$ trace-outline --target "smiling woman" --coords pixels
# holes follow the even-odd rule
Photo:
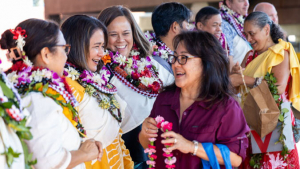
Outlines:
[[[65,69],[67,73],[67,80],[79,104],[78,108],[83,127],[86,129],[86,137],[100,141],[103,145],[104,156],[101,160],[94,163],[90,162],[86,162],[86,168],[92,168],[129,169],[133,168],[133,163],[121,137],[123,131],[119,128],[124,117],[124,110],[126,105],[122,99],[116,95],[117,90],[115,86],[109,82],[110,73],[105,66],[101,67],[100,61],[102,57],[104,57],[107,40],[107,30],[103,23],[92,17],[84,15],[76,15],[69,18],[62,24],[61,29],[68,43],[72,46]],[[97,68],[99,68],[100,72],[97,72]]]
[[[175,82],[173,86],[168,87],[158,96],[151,112],[150,117],[145,120],[143,124],[139,139],[143,147],[147,147],[149,143],[149,138],[155,137],[157,139],[156,143],[156,154],[157,156],[155,168],[160,169],[165,168],[165,161],[163,155],[164,144],[171,144],[169,149],[177,159],[175,166],[179,168],[185,168],[194,169],[201,168],[203,160],[209,160],[204,144],[208,142],[214,144],[213,149],[209,153],[214,152],[218,162],[222,165],[230,163],[234,167],[239,166],[245,156],[248,143],[246,134],[249,130],[242,111],[237,102],[231,97],[232,93],[229,78],[228,62],[225,54],[219,42],[214,36],[206,32],[201,31],[197,32],[187,32],[177,35],[174,40],[175,54],[169,57],[175,77]],[[167,121],[173,123],[173,127],[172,131],[163,133],[157,128],[157,124],[154,118],[161,115]],[[221,151],[215,144],[221,144],[226,145],[229,149],[230,161],[222,158]]]

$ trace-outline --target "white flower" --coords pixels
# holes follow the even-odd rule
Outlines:
[[[152,38],[152,37],[149,31],[148,31],[146,32],[145,32],[144,36],[145,34],[145,36],[148,40]]]
[[[118,62],[120,66],[125,65],[126,61],[126,57],[121,55],[121,53],[118,57],[117,56],[115,60]]]
[[[132,67],[128,67],[126,66],[124,70],[125,70],[125,72],[129,75],[131,75],[133,71],[134,70],[130,68]]]
[[[277,155],[276,159],[274,154],[269,154],[269,159],[270,157],[269,163],[270,163],[272,167],[270,168],[285,168],[287,165],[283,159],[282,156],[280,159],[279,154],[278,152]]]
[[[67,77],[71,78],[73,80],[77,80],[79,78],[80,74],[77,70],[72,67],[69,66],[67,70],[66,68],[64,69],[68,72],[68,76]]]
[[[18,83],[18,74],[17,76],[16,71],[14,71],[10,73],[7,75],[7,77],[9,80],[11,82],[15,84]]]
[[[42,71],[42,75],[47,78],[50,79],[52,78],[52,74],[51,71],[47,70],[48,69],[43,69]]]
[[[168,55],[169,53],[165,50],[159,50],[160,54],[161,54],[161,58],[166,59],[168,59]]]
[[[130,55],[132,56],[136,56],[140,54],[140,52],[133,50],[131,50]]]
[[[33,71],[31,76],[32,76],[33,79],[37,82],[41,82],[43,77],[43,73],[39,70],[35,70],[37,71]]]
[[[141,59],[141,61],[137,61],[138,69],[139,74],[140,73],[145,69],[146,63],[146,62]]]
[[[21,33],[18,37],[17,41],[16,39],[17,46],[22,52],[23,50],[23,46],[25,46],[25,43],[24,36],[21,35]]]
[[[29,60],[27,56],[23,59],[23,61],[27,66],[32,67],[33,65],[31,61]]]
[[[145,84],[143,85],[148,86],[150,84],[152,84],[155,80],[155,78],[149,77],[151,78],[147,77],[144,76],[139,78],[142,84]]]

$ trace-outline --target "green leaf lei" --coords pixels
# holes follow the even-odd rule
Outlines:
[[[284,122],[284,120],[287,112],[288,114],[289,112],[289,110],[285,108],[281,109],[281,104],[283,103],[278,92],[278,89],[275,83],[277,82],[277,80],[273,73],[270,74],[268,71],[264,78],[267,82],[271,93],[280,111],[280,114],[278,120],[280,125],[280,129],[279,130],[280,134],[279,139],[275,144],[281,143],[283,147],[281,154],[286,161],[287,157],[286,155],[289,154],[288,149],[288,148],[285,143],[286,137],[283,133],[284,126],[286,125]],[[251,166],[255,168],[260,168],[261,154],[255,154],[251,156],[250,165]]]
[[[27,127],[26,124],[27,119],[26,117],[19,121],[14,120],[8,113],[9,109],[11,109],[13,105],[19,109],[20,109],[20,100],[17,99],[17,93],[16,93],[6,85],[7,80],[5,75],[1,73],[0,76],[0,86],[2,89],[4,97],[5,95],[8,99],[7,102],[0,102],[0,117],[2,117],[5,123],[14,130],[16,131],[16,133],[20,140],[22,145],[24,155],[25,167],[27,169],[31,169],[33,165],[37,163],[37,160],[32,160],[32,155],[33,154],[29,153],[28,148],[24,140],[28,140],[32,139],[32,135],[30,131],[30,127]],[[11,148],[13,147],[5,147],[6,151],[0,154],[7,156],[6,157],[6,161],[9,168],[10,168],[14,161],[14,158],[18,158],[19,157],[21,153],[16,152]]]

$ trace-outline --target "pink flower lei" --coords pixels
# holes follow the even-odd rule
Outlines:
[[[167,61],[168,61],[168,56],[169,54],[173,54],[173,52],[170,48],[166,46],[166,44],[162,42],[159,38],[156,37],[155,33],[151,33],[147,32],[146,31],[145,36],[149,41],[152,45],[153,51],[152,55],[154,56],[158,56]]]
[[[150,97],[157,97],[159,92],[162,87],[162,82],[159,78],[156,68],[152,63],[151,57],[148,56],[144,58],[140,56],[140,52],[139,52],[137,47],[134,45],[129,58],[123,56],[117,52],[114,54],[113,52],[109,52],[109,56],[110,56],[112,61],[110,67],[112,71],[121,82],[135,91],[145,96]]]
[[[156,141],[156,138],[149,138],[150,143],[146,149],[143,151],[146,153],[148,153],[148,156],[150,160],[147,161],[147,165],[149,165],[149,169],[154,169],[156,164],[155,159],[157,159],[157,156],[155,155],[156,151],[156,146],[154,146],[154,142]],[[163,154],[164,157],[167,157],[164,162],[166,163],[166,168],[171,169],[175,168],[176,158],[177,157],[173,157],[173,153],[168,149],[172,144],[165,144],[165,148],[163,148],[164,153]],[[162,116],[158,116],[154,119],[157,123],[157,127],[161,129],[164,132],[172,131],[172,127],[173,125],[171,122],[165,121],[163,117]]]

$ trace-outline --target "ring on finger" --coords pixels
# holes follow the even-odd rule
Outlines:
[[[177,139],[175,137],[174,142],[175,145],[177,143]]]

